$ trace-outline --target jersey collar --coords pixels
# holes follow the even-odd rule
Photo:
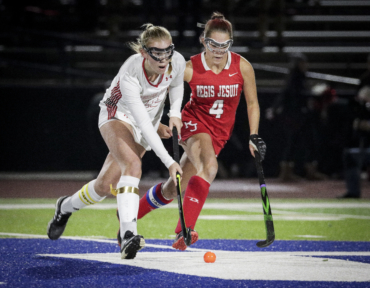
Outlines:
[[[206,71],[211,70],[208,66],[205,59],[205,52],[202,52],[201,55],[201,59],[203,66]],[[231,55],[230,51],[226,52],[228,53],[228,59],[225,67],[223,68],[225,69],[229,69],[231,64]]]

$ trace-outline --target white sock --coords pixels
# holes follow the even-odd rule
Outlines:
[[[137,218],[139,206],[139,195],[135,193],[118,193],[117,196],[117,203],[120,221],[120,230],[121,238],[123,238],[126,232],[126,231],[130,230],[134,235],[137,235]],[[117,185],[117,189],[124,187],[131,187],[138,188],[140,179],[135,177],[129,176],[121,176],[121,177]]]
[[[94,186],[96,179],[91,181],[85,185],[81,189],[71,196],[65,199],[62,204],[61,208],[61,212],[64,214],[67,213],[71,213],[83,208],[89,205],[92,205],[97,203],[100,202],[105,199],[105,195],[104,197],[99,196],[96,192],[94,188],[94,187]]]

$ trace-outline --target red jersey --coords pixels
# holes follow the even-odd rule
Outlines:
[[[211,135],[212,139],[216,139],[225,143],[231,136],[235,121],[235,116],[241,93],[243,89],[244,82],[240,68],[240,55],[232,52],[228,52],[228,59],[225,68],[219,74],[215,74],[207,65],[203,53],[191,57],[193,68],[193,76],[189,83],[191,90],[191,99],[185,106],[182,112],[183,120],[184,124],[188,126],[193,124],[193,122],[201,122],[207,129]],[[196,119],[191,123],[186,123],[187,119]]]

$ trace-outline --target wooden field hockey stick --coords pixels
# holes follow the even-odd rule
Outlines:
[[[186,225],[183,210],[181,191],[181,175],[177,172],[176,176],[177,180],[177,187],[176,185],[177,194],[178,206],[181,225],[183,235],[185,244],[186,246],[190,246],[191,244],[191,231],[190,227],[186,229]],[[180,157],[179,152],[178,135],[177,128],[173,126],[173,137],[172,135],[173,143],[173,149],[174,159],[178,164]]]
[[[260,248],[266,247],[270,245],[274,242],[275,238],[275,234],[274,230],[273,219],[271,211],[271,208],[268,196],[266,187],[264,174],[260,155],[256,150],[255,152],[255,163],[257,170],[261,192],[262,202],[263,205],[264,219],[266,231],[266,240],[258,242],[256,245]]]

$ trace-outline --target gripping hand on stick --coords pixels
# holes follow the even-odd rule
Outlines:
[[[169,167],[169,171],[170,177],[171,177],[173,181],[175,186],[177,186],[178,179],[177,178],[177,174],[180,174],[180,180],[183,173],[183,172],[180,166],[177,162],[175,162]]]
[[[249,146],[252,156],[255,157],[254,151],[257,151],[259,154],[262,162],[263,158],[264,159],[266,152],[266,145],[262,138],[256,134],[251,134],[250,137]]]
[[[180,118],[176,117],[170,117],[169,124],[169,129],[172,131],[175,126],[178,132],[178,135],[180,135],[182,126],[183,126],[183,124]],[[171,131],[171,136],[173,136],[172,132]],[[181,140],[181,137],[180,138]]]

